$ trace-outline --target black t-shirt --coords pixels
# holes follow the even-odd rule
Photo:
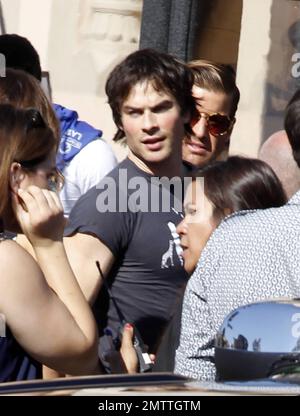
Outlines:
[[[155,352],[163,331],[173,314],[175,305],[182,293],[187,282],[187,275],[183,268],[180,252],[179,238],[175,231],[177,224],[182,220],[182,214],[178,208],[178,199],[174,200],[174,192],[168,192],[166,187],[158,186],[153,176],[142,171],[131,160],[127,159],[121,163],[97,185],[80,198],[71,213],[65,235],[70,235],[77,232],[90,233],[97,236],[114,254],[116,261],[107,278],[107,282],[120,309],[123,313],[127,322],[132,323],[138,328],[144,341],[149,347],[149,352]],[[120,325],[116,309],[112,301],[108,299],[107,289],[103,285],[94,306],[94,311],[99,326],[100,336],[107,325],[116,336]],[[157,207],[157,194],[161,200],[163,192],[165,203],[168,193],[171,197],[170,208],[166,209],[160,202]],[[110,209],[117,212],[100,212],[105,204],[110,205]],[[155,208],[158,212],[149,212],[152,203]],[[143,212],[137,208],[144,209],[148,212]],[[115,195],[117,200],[114,205]],[[126,205],[131,208],[126,210]]]

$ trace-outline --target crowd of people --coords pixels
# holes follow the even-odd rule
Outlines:
[[[32,379],[44,377],[120,372],[134,373],[142,370],[134,346],[134,334],[138,333],[149,355],[153,371],[170,371],[200,380],[214,380],[217,376],[214,361],[214,338],[225,316],[234,308],[254,301],[277,297],[300,297],[299,267],[300,185],[300,92],[296,93],[287,106],[284,131],[275,134],[262,146],[258,159],[228,155],[240,94],[235,81],[235,73],[231,66],[198,59],[187,64],[170,55],[151,49],[142,49],[130,54],[111,71],[105,87],[116,128],[115,141],[126,141],[128,156],[118,164],[109,144],[103,140],[101,130],[79,119],[78,112],[50,102],[41,88],[41,68],[38,54],[28,40],[18,35],[0,35],[0,52],[6,56],[6,76],[0,79],[0,208],[1,230],[0,255],[0,319],[5,321],[5,334],[0,334],[0,382]]]

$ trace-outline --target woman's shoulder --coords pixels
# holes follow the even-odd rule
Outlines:
[[[28,275],[33,275],[37,272],[40,272],[40,268],[34,259],[26,250],[13,240],[2,240],[0,243],[0,292],[2,287],[7,284],[9,278],[12,285],[15,277],[17,279],[16,282],[22,284],[22,275],[26,279]]]

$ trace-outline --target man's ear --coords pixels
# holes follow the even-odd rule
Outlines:
[[[23,180],[25,176],[25,175],[20,163],[16,162],[13,162],[10,169],[10,185],[11,189],[17,192],[20,187],[20,184]]]

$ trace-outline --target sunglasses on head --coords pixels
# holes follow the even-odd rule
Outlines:
[[[209,133],[213,135],[214,136],[221,136],[227,133],[229,129],[230,129],[232,125],[234,120],[233,120],[227,116],[222,114],[216,113],[209,115],[205,113],[199,113],[197,112],[192,118],[190,122],[191,127],[193,128],[203,116],[206,120],[207,125]]]

